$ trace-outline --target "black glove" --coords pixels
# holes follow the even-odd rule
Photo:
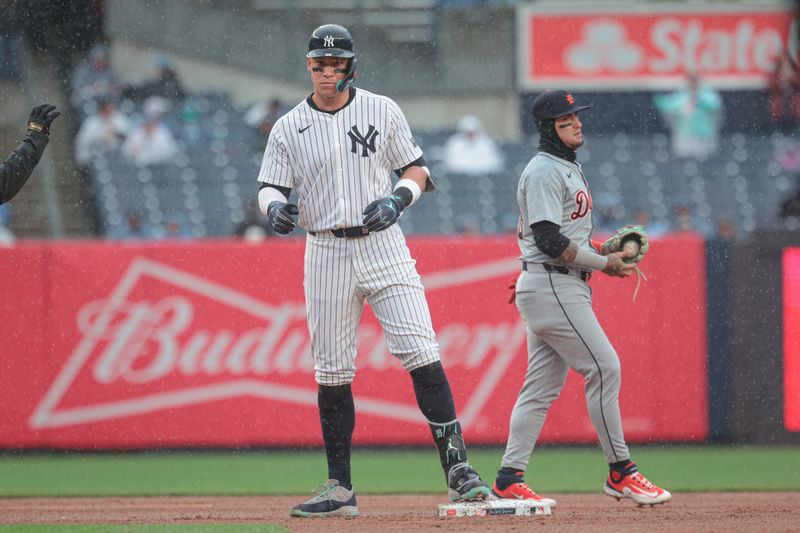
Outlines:
[[[371,232],[377,232],[385,229],[389,227],[397,221],[406,204],[401,197],[395,194],[389,196],[372,202],[367,207],[363,212],[364,217],[363,222],[364,226]]]
[[[267,219],[276,232],[284,235],[289,233],[295,229],[296,225],[296,217],[299,213],[299,208],[295,205],[278,201],[274,201],[269,204]]]
[[[50,124],[62,113],[58,112],[55,106],[48,104],[42,104],[33,108],[30,114],[27,127],[31,130],[43,133],[45,135],[49,135]]]

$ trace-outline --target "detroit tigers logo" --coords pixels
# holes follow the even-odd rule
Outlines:
[[[592,208],[592,202],[591,197],[585,190],[579,190],[575,197],[576,208],[570,215],[570,220],[576,220],[586,216]]]
[[[366,135],[362,135],[355,124],[347,134],[351,140],[351,149],[352,153],[358,153],[357,145],[360,145],[361,149],[361,157],[369,157],[369,152],[376,153],[375,141],[379,134],[373,125],[370,125]]]
[[[324,37],[323,46],[326,47],[334,47],[334,36],[330,35],[328,35]]]

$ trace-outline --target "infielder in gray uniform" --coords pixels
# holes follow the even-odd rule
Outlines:
[[[618,499],[629,498],[642,505],[663,503],[672,497],[669,492],[650,483],[638,470],[630,455],[624,439],[618,399],[620,384],[620,361],[591,308],[591,290],[587,282],[593,270],[619,277],[629,276],[636,268],[622,259],[633,257],[629,252],[615,253],[598,253],[590,238],[593,230],[591,194],[581,167],[576,161],[576,150],[584,144],[578,113],[592,105],[577,105],[569,92],[551,89],[538,96],[533,104],[533,118],[540,135],[539,151],[526,166],[519,181],[517,196],[520,212],[518,240],[522,255],[522,270],[516,282],[515,302],[526,324],[528,336],[528,366],[523,385],[511,415],[509,440],[492,491],[501,498],[547,500],[553,506],[555,501],[539,497],[524,481],[523,476],[551,404],[560,393],[570,368],[584,376],[588,411],[611,471],[604,486],[605,493]]]
[[[318,404],[329,475],[315,497],[290,509],[293,516],[358,516],[350,469],[351,438],[356,421],[351,385],[355,374],[356,332],[365,299],[381,324],[390,350],[410,373],[417,402],[429,424],[453,501],[479,499],[490,496],[490,490],[467,461],[467,455],[450,388],[442,366],[424,290],[400,227],[395,224],[402,211],[435,186],[403,113],[393,100],[351,86],[357,72],[352,37],[343,26],[325,25],[315,29],[310,38],[306,62],[314,93],[277,121],[269,137],[259,176],[259,204],[277,233],[287,234],[298,224],[307,230],[304,284],[308,324],[318,386]],[[297,192],[297,205],[288,202],[291,189]],[[392,172],[401,178],[392,186]]]

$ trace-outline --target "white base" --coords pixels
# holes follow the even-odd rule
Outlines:
[[[552,515],[550,504],[525,500],[496,499],[471,502],[463,502],[438,505],[438,517],[490,516],[493,515],[516,516],[537,516]]]

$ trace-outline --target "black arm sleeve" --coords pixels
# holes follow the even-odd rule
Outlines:
[[[559,257],[566,249],[569,244],[570,240],[559,232],[561,226],[549,221],[542,221],[531,225],[536,246],[543,252],[553,258]]]
[[[412,166],[427,167],[427,164],[423,156],[420,156],[419,158],[399,169],[393,170],[398,177],[402,177],[406,170]],[[437,186],[432,177],[430,175],[426,181],[426,185],[423,192],[431,192],[435,190]]]
[[[291,188],[279,186],[272,184],[266,183],[262,183],[259,189],[260,190],[264,188],[269,187],[273,188],[279,191],[280,192],[288,199],[290,194],[292,190]]]
[[[422,156],[401,168],[394,171],[398,177],[402,177],[403,173],[409,168],[413,166],[418,166],[422,167],[427,166],[426,160]]]
[[[8,158],[4,163],[0,163],[0,204],[10,201],[19,191],[29,178],[40,159],[49,140],[47,136],[39,132],[29,131],[22,143]]]

